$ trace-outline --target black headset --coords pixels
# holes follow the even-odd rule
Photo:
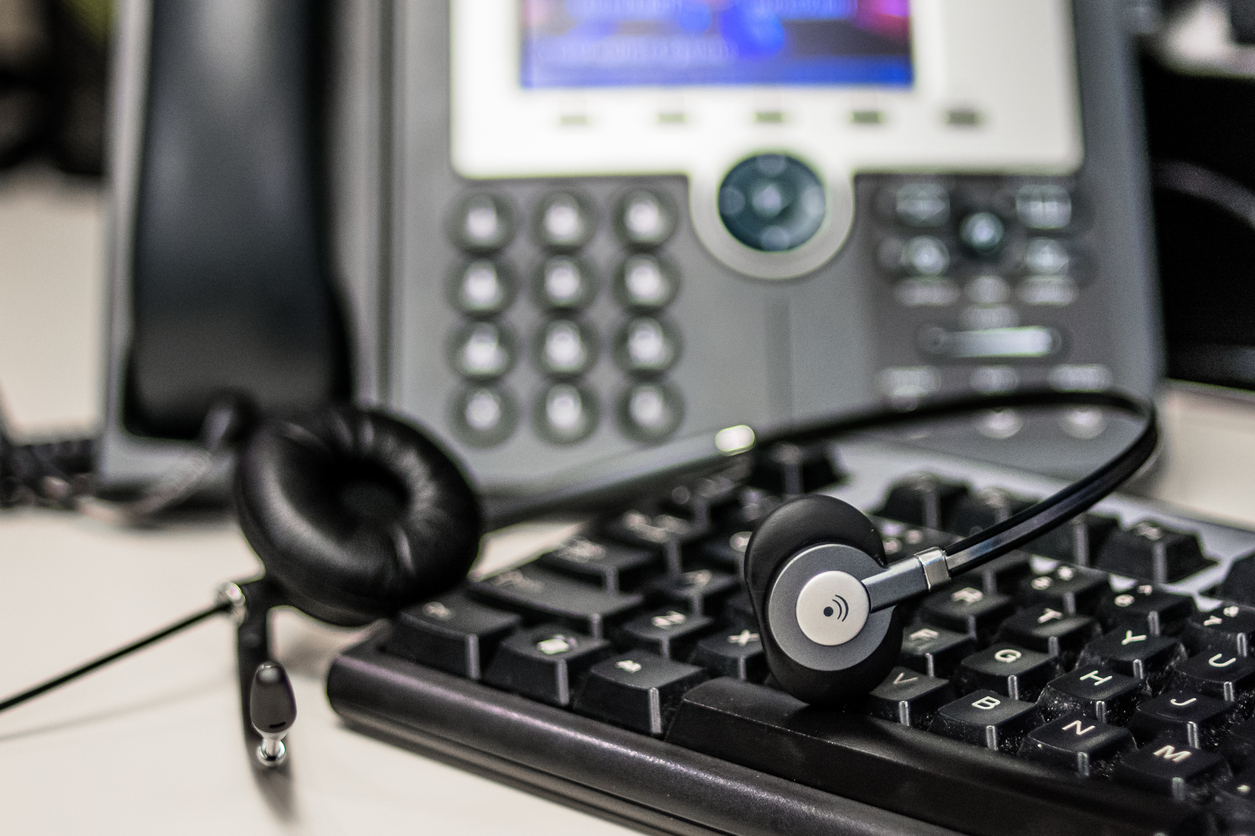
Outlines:
[[[283,762],[282,734],[296,716],[289,683],[270,655],[267,615],[274,606],[289,605],[321,621],[343,626],[362,626],[452,589],[465,577],[478,553],[483,531],[555,510],[620,502],[677,480],[726,465],[729,455],[751,454],[780,443],[809,444],[846,433],[996,409],[1071,406],[1115,409],[1143,421],[1140,433],[1119,454],[1083,478],[1004,521],[945,548],[932,548],[889,565],[878,532],[866,516],[841,500],[814,493],[787,502],[767,516],[749,539],[743,570],[771,672],[779,686],[808,703],[830,706],[871,690],[884,679],[898,656],[902,630],[895,606],[1014,549],[1082,513],[1134,474],[1153,454],[1159,438],[1152,404],[1117,392],[1027,392],[936,401],[908,411],[875,411],[757,435],[746,426],[690,438],[668,453],[667,463],[609,481],[578,478],[549,490],[483,507],[463,470],[445,449],[414,427],[379,411],[338,405],[301,418],[270,419],[246,435],[237,455],[233,499],[241,530],[265,567],[261,579],[226,585],[212,607],[0,703],[2,711],[216,613],[233,612],[237,618],[239,675],[246,736],[257,745],[258,762],[270,766]]]

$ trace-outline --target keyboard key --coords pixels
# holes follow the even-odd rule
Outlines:
[[[731,534],[721,533],[703,541],[698,551],[700,557],[738,575],[742,572],[745,553],[752,532],[748,530],[733,531]]]
[[[1116,574],[1146,579],[1156,583],[1171,583],[1186,577],[1210,565],[1209,561],[1203,556],[1197,535],[1172,529],[1152,520],[1144,520],[1127,529],[1114,531],[1108,538],[1099,554],[1097,567]]]
[[[1255,764],[1255,720],[1249,720],[1234,727],[1225,738],[1222,745],[1221,752],[1226,759],[1237,769],[1245,769]]]
[[[953,535],[943,532],[911,525],[882,517],[871,517],[872,521],[881,535],[887,557],[892,561],[934,547],[944,547],[955,541]]]
[[[1229,767],[1219,755],[1166,740],[1157,740],[1123,757],[1113,770],[1113,779],[1117,782],[1174,798],[1178,801],[1201,803],[1210,798],[1214,791],[1214,785],[1230,775]]]
[[[952,686],[947,680],[931,677],[904,667],[894,667],[884,681],[867,695],[867,709],[870,714],[905,725],[921,728],[927,728],[938,708],[954,699],[955,695]]]
[[[724,601],[739,589],[740,582],[737,576],[706,569],[695,569],[672,575],[667,575],[649,586],[650,596],[686,606],[694,615],[719,612]]]
[[[686,694],[667,738],[673,744],[916,818],[924,818],[942,827],[983,834],[1029,834],[1039,823],[1048,823],[1052,833],[1097,833],[1106,822],[1118,823],[1109,829],[1131,833],[1186,832],[1197,811],[1163,799],[1104,783],[1083,781],[1061,771],[1044,770],[1013,758],[997,758],[996,765],[987,751],[852,713],[807,710],[796,698],[770,688],[723,678],[705,682]],[[983,724],[977,724],[978,746],[987,744]],[[954,799],[954,804],[939,804],[938,799]],[[1007,698],[985,695],[1004,703]],[[963,701],[982,699],[972,694]]]
[[[1226,825],[1222,831],[1227,836],[1242,836],[1255,830],[1255,771],[1246,771],[1216,784],[1215,794],[1211,807]]]
[[[685,692],[710,677],[701,668],[663,658],[644,651],[634,651],[599,662],[592,667],[574,705],[574,711],[659,738],[663,735]]]
[[[1223,738],[1226,730],[1237,717],[1235,704],[1184,690],[1171,690],[1138,706],[1128,725],[1135,737],[1143,743],[1162,738],[1180,741],[1196,748],[1214,749]]]
[[[749,479],[751,485],[783,496],[795,496],[815,491],[834,485],[840,478],[839,471],[833,466],[831,441],[822,441],[801,446],[787,443],[778,443],[756,453],[754,459],[754,467]]]
[[[1221,585],[1218,596],[1242,604],[1255,605],[1255,551],[1234,561],[1227,575]]]
[[[724,622],[733,627],[746,628],[757,631],[758,623],[747,591],[743,589],[728,597],[723,604],[722,618]]]
[[[1156,635],[1177,635],[1182,631],[1188,618],[1196,612],[1192,596],[1168,592],[1147,584],[1141,584],[1122,592],[1108,594],[1099,606],[1098,617],[1106,629],[1130,628]]]
[[[1170,637],[1150,635],[1148,631],[1126,629],[1107,634],[1087,644],[1079,657],[1079,664],[1085,664],[1105,666],[1115,671],[1147,682],[1151,689],[1157,691],[1162,685],[1172,666],[1186,657],[1181,645]]]
[[[1029,732],[1018,752],[1021,757],[1038,762],[1069,769],[1083,776],[1107,774],[1117,757],[1135,748],[1133,737],[1126,729],[1110,725],[1079,713],[1073,713],[1055,720]]]
[[[675,487],[662,502],[660,507],[668,513],[688,520],[699,529],[709,528],[718,513],[734,509],[738,504],[738,497],[743,485],[735,473],[723,473],[698,479],[691,483]]]
[[[930,529],[941,530],[950,515],[956,502],[969,492],[967,484],[946,480],[932,474],[920,473],[906,478],[890,487],[884,505],[875,514],[894,520]]]
[[[486,683],[553,705],[568,706],[581,678],[591,666],[615,653],[608,641],[579,634],[560,625],[550,624],[523,630],[507,638],[501,645],[485,676]]]
[[[657,551],[633,548],[614,543],[598,542],[582,536],[575,536],[570,538],[554,549],[541,555],[538,559],[539,564],[569,577],[595,583],[609,593],[636,588],[659,563]]]
[[[1038,605],[1018,613],[1002,623],[997,636],[999,641],[1010,642],[1051,656],[1073,658],[1087,643],[1101,632],[1097,621],[1089,616],[1070,614],[1046,605]]]
[[[981,643],[987,642],[1004,619],[1014,612],[1014,602],[1009,596],[996,593],[988,593],[974,586],[961,584],[947,586],[925,598],[920,608],[920,618],[929,623],[971,636]]]
[[[1018,700],[1034,701],[1048,682],[1060,673],[1056,661],[1046,654],[1020,648],[1010,644],[999,643],[964,659],[954,678],[955,687],[961,694],[983,689],[991,690]]]
[[[949,677],[959,666],[963,659],[975,651],[976,644],[973,638],[965,633],[959,633],[919,623],[905,630],[900,656],[901,665],[933,677]]]
[[[607,623],[623,617],[642,604],[644,599],[640,594],[607,592],[569,579],[549,570],[529,564],[470,584],[468,588],[474,596],[507,609],[521,613],[526,619],[536,622],[557,620],[595,638],[604,638]]]
[[[973,571],[973,576],[980,577],[985,592],[1001,592],[1010,594],[1014,593],[1024,579],[1032,573],[1032,555],[1023,551],[1015,551],[995,559]]]
[[[744,628],[739,630],[717,632],[700,640],[690,661],[704,668],[715,676],[728,676],[740,680],[760,682],[766,678],[768,671],[760,637],[756,630]]]
[[[638,510],[631,510],[602,522],[602,533],[612,539],[630,546],[657,552],[665,556],[667,571],[678,572],[681,568],[681,546],[703,535],[703,531],[692,522],[670,514],[650,515]]]
[[[744,488],[739,492],[737,503],[712,512],[712,523],[716,529],[728,531],[754,530],[762,519],[782,504],[784,500],[780,496],[755,488]]]
[[[1093,566],[1103,545],[1111,533],[1119,528],[1118,518],[1100,514],[1084,513],[1021,547],[1028,552],[1086,567]]]
[[[1020,585],[1017,596],[1025,605],[1036,604],[1045,604],[1068,613],[1094,614],[1103,597],[1111,590],[1106,574],[1062,564],[1052,572],[1027,578]]]
[[[1142,681],[1101,667],[1085,665],[1050,681],[1038,699],[1038,706],[1043,718],[1052,720],[1074,712],[1111,724],[1124,725],[1145,695],[1145,686]]]
[[[1194,654],[1209,651],[1229,652],[1244,656],[1249,656],[1255,629],[1255,609],[1233,604],[1224,604],[1209,612],[1195,612],[1186,623],[1181,638],[1187,649]]]
[[[1033,500],[1015,495],[999,488],[987,488],[957,498],[945,523],[945,529],[957,535],[964,537],[990,527],[1006,519],[1033,504]]]
[[[990,749],[1013,753],[1018,749],[1024,737],[1039,722],[1035,704],[1016,700],[989,690],[975,691],[941,707],[930,724],[929,731]]]
[[[1177,665],[1171,679],[1173,687],[1185,689],[1233,702],[1240,702],[1247,706],[1255,696],[1255,660],[1239,656],[1234,653],[1216,652],[1196,655]]]
[[[619,630],[618,639],[621,643],[650,651],[665,658],[681,660],[686,659],[700,637],[714,628],[716,622],[710,617],[682,612],[675,609],[667,608],[642,615],[625,622]]]
[[[477,681],[501,642],[520,625],[521,620],[518,615],[493,609],[469,600],[460,593],[452,593],[431,601],[408,608],[397,614],[392,632],[385,645],[388,653]]]

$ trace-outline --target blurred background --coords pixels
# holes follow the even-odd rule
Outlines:
[[[1241,495],[1242,475],[1255,469],[1255,452],[1245,440],[1255,435],[1255,385],[1255,153],[1255,2],[1244,0],[1128,0],[1128,27],[1138,36],[1146,146],[1153,185],[1156,241],[1169,381],[1162,399],[1173,448],[1151,490],[1166,498],[1240,519],[1255,520],[1255,511]],[[0,382],[0,407],[15,431],[30,437],[95,432],[101,424],[103,359],[106,117],[109,47],[117,9],[111,0],[0,0]],[[1174,462],[1207,460],[1203,448],[1226,450],[1231,468],[1202,475],[1198,467],[1174,468]],[[49,370],[55,370],[58,385],[47,387]]]

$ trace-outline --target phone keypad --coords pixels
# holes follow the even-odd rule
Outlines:
[[[449,237],[466,258],[452,266],[446,299],[465,318],[449,333],[448,363],[464,384],[450,398],[449,420],[458,437],[475,447],[491,447],[508,441],[523,423],[538,437],[554,445],[573,445],[588,439],[603,422],[603,404],[614,411],[612,423],[623,437],[642,443],[660,442],[677,431],[685,415],[683,396],[665,379],[681,357],[680,333],[662,314],[681,292],[680,270],[660,251],[675,231],[679,218],[674,201],[666,193],[637,185],[602,208],[578,189],[554,188],[534,198],[512,201],[500,193],[474,192],[457,203],[449,221]],[[507,380],[528,377],[517,374],[519,345],[530,346],[531,369],[543,379],[527,398],[531,420],[523,422]],[[618,323],[602,323],[614,336],[600,335],[586,311],[598,301],[600,269],[613,276],[612,303],[621,316]],[[616,253],[610,263],[594,264],[592,255],[605,252],[604,244],[589,246],[599,232],[599,218],[607,218]],[[539,263],[531,270],[531,297],[519,307],[516,275],[526,275],[527,250],[540,250]],[[619,381],[605,392],[593,385],[594,370],[602,361],[603,347]],[[531,231],[529,237],[516,236],[520,224]]]

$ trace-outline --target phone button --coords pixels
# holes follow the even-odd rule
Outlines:
[[[509,269],[488,259],[478,259],[465,265],[454,274],[450,287],[450,301],[459,311],[472,316],[489,316],[500,312],[510,305],[514,296],[514,283]]]
[[[536,348],[536,363],[544,373],[556,376],[567,376],[581,374],[592,366],[596,358],[596,338],[588,327],[567,319],[557,319],[546,323],[537,335]]]
[[[591,238],[596,226],[595,212],[588,202],[575,194],[567,192],[555,192],[544,197],[537,208],[537,218],[536,233],[539,240],[546,247],[558,250],[574,250],[582,246]]]
[[[893,214],[901,224],[912,227],[938,227],[946,224],[950,216],[950,199],[946,187],[938,182],[905,182],[896,188],[889,197]]]
[[[1006,239],[1006,228],[1001,218],[992,212],[980,211],[967,216],[961,221],[959,231],[960,239],[969,250],[979,256],[989,256],[1000,250]]]
[[[816,174],[800,160],[780,154],[762,154],[747,159],[735,166],[724,179],[719,189],[718,206],[721,219],[731,235],[748,247],[765,252],[780,252],[796,249],[811,239],[820,228],[826,214],[826,199],[823,185]]]
[[[1072,223],[1073,207],[1071,195],[1065,187],[1055,184],[1027,184],[1019,188],[1015,196],[1016,213],[1025,226],[1033,230],[1060,230],[1068,227]]]
[[[587,388],[568,383],[557,383],[540,394],[534,411],[537,432],[545,439],[556,444],[571,444],[587,438],[597,426],[599,411],[596,396]]]
[[[653,442],[670,436],[678,428],[684,413],[682,397],[674,387],[660,382],[642,382],[629,387],[620,398],[618,410],[621,428],[625,435],[638,441]]]
[[[619,269],[614,291],[620,303],[627,307],[643,310],[658,310],[669,304],[675,297],[678,291],[678,279],[674,270],[670,265],[651,255],[635,255],[626,259]]]
[[[513,397],[504,388],[489,386],[468,388],[456,395],[452,404],[452,424],[458,437],[472,447],[489,447],[502,443],[512,435],[518,423],[518,410]]]
[[[669,199],[663,195],[648,189],[639,189],[628,192],[619,202],[615,220],[616,230],[623,241],[630,246],[645,248],[657,247],[666,242],[673,232],[676,224],[676,211]]]
[[[508,203],[496,195],[481,193],[468,196],[461,203],[450,220],[450,236],[457,245],[472,252],[490,252],[502,248],[512,240],[515,232],[514,214]]]
[[[630,321],[620,332],[616,341],[615,356],[619,365],[627,371],[642,374],[656,374],[666,371],[674,365],[680,353],[679,337],[671,327],[660,320],[652,317],[639,317]]]
[[[544,261],[537,279],[537,301],[544,307],[567,310],[582,308],[591,302],[596,293],[596,278],[590,266],[581,260],[569,257],[559,256]]]
[[[492,379],[502,376],[513,367],[515,359],[514,341],[512,335],[502,327],[488,322],[478,322],[466,326],[455,335],[450,347],[450,360],[456,371],[465,377],[478,380]]]

